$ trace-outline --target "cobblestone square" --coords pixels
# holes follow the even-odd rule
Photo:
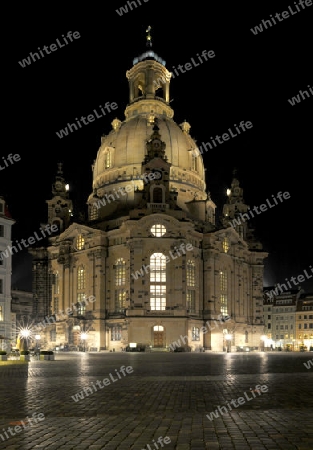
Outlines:
[[[162,448],[169,450],[227,449],[308,450],[313,449],[313,410],[312,367],[308,368],[307,362],[312,359],[313,353],[283,353],[279,352],[242,354],[238,353],[74,353],[56,353],[55,361],[32,361],[28,364],[0,365],[0,395],[1,401],[0,424],[0,435],[1,449],[46,449],[50,450],[63,449],[158,450]],[[132,367],[133,371],[122,376],[123,367]],[[267,386],[266,392],[260,392],[260,386]],[[244,399],[238,404],[239,397]]]

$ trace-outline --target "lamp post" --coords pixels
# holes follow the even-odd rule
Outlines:
[[[35,337],[36,342],[35,351],[36,354],[39,353],[39,346],[38,342],[41,338],[42,337],[38,334],[36,334]]]
[[[232,335],[228,333],[225,336],[226,342],[226,346],[227,352],[231,352],[231,345]]]
[[[262,335],[260,339],[261,339],[262,345],[261,351],[265,351],[265,342],[267,338],[267,336],[263,335]]]

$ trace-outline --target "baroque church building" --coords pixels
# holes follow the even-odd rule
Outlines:
[[[180,345],[191,351],[211,350],[215,351],[234,350],[239,346],[260,347],[263,333],[263,282],[264,260],[267,256],[249,228],[249,221],[236,220],[250,208],[244,202],[243,191],[235,174],[223,210],[221,223],[215,218],[216,206],[207,191],[203,159],[195,141],[190,134],[190,123],[177,124],[174,120],[174,112],[170,105],[170,89],[171,73],[166,69],[165,62],[153,51],[150,34],[147,38],[147,51],[133,60],[133,67],[125,73],[129,84],[129,99],[124,120],[113,119],[111,131],[103,137],[92,168],[93,179],[91,193],[87,199],[88,219],[79,223],[71,222],[72,206],[60,165],[48,204],[48,223],[57,225],[59,232],[50,238],[46,246],[32,249],[33,263],[33,289],[36,300],[35,321],[45,347],[66,346],[83,346],[89,350],[104,350],[119,351],[136,345],[154,350],[171,350]]]

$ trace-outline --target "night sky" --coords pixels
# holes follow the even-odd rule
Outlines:
[[[191,124],[190,135],[200,144],[231,130],[242,121],[250,121],[254,127],[204,153],[207,189],[220,210],[226,198],[226,190],[230,185],[234,167],[244,190],[244,198],[251,208],[265,203],[281,192],[288,192],[291,197],[257,216],[253,222],[256,234],[269,254],[265,262],[265,287],[311,271],[313,247],[311,214],[312,144],[312,116],[313,92],[311,35],[313,6],[298,7],[292,2],[229,2],[219,2],[218,6],[197,1],[187,4],[152,0],[131,2],[133,9],[120,15],[115,11],[128,3],[120,0],[107,3],[66,6],[53,4],[19,6],[4,18],[15,39],[7,37],[6,61],[3,65],[5,80],[1,88],[8,104],[3,133],[8,146],[2,145],[0,160],[0,194],[5,196],[12,216],[16,222],[13,227],[13,239],[27,239],[46,222],[47,210],[46,199],[50,199],[58,162],[63,162],[65,180],[69,183],[75,218],[80,210],[86,211],[86,201],[93,188],[91,166],[97,155],[102,135],[110,132],[113,118],[124,120],[124,110],[128,103],[128,83],[125,72],[132,67],[132,60],[146,50],[146,29],[150,24],[154,51],[165,60],[167,69],[178,73],[171,82],[171,105],[174,110],[174,120],[179,124],[185,120]],[[30,257],[23,251],[13,257],[12,286],[31,291]],[[117,109],[60,139],[56,133],[82,116],[88,116],[107,102],[118,104]],[[199,62],[198,55],[205,51],[214,51],[215,56],[182,73],[177,68],[193,61]],[[250,30],[271,17],[276,23],[256,35]],[[42,55],[23,68],[19,63],[41,49]],[[288,101],[305,89],[309,93],[292,106]],[[313,292],[313,277],[301,285],[305,290]],[[21,159],[12,164],[6,160],[10,153],[19,155]],[[70,30],[79,37],[72,42],[63,40]],[[55,50],[46,55],[44,46],[52,46]],[[289,11],[289,17],[281,18],[284,11]],[[274,19],[277,12],[281,20]]]

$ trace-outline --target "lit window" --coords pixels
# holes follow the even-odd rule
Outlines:
[[[110,150],[107,150],[104,157],[104,167],[105,169],[109,169],[111,167],[112,161],[111,154]]]
[[[220,294],[221,314],[224,316],[228,315],[227,314],[227,305],[228,301],[227,296],[227,289],[228,285],[227,274],[228,273],[220,271]]]
[[[150,258],[150,310],[165,310],[166,306],[166,258],[164,254],[160,253],[153,253]]]
[[[164,225],[160,224],[156,224],[151,227],[151,230],[150,230],[153,235],[153,236],[157,237],[161,237],[165,235],[166,231],[166,229]]]
[[[193,290],[187,290],[186,294],[186,298],[187,310],[189,310],[190,313],[194,313],[195,311],[195,291]]]
[[[164,254],[160,253],[154,253],[150,258],[150,282],[166,282],[166,257]]]
[[[192,330],[192,341],[200,341],[200,332],[198,327],[193,327]]]
[[[187,263],[187,272],[186,276],[187,286],[194,287],[195,285],[195,262],[190,260]]]
[[[126,263],[124,259],[122,258],[118,258],[115,264],[115,285],[117,286],[121,286],[125,284],[126,282]]]
[[[4,320],[3,313],[3,308],[4,307],[0,306],[0,321],[3,321]]]
[[[119,312],[120,313],[124,312],[125,308],[126,296],[126,290],[124,289],[120,289],[115,291],[115,312]]]
[[[97,220],[98,218],[98,213],[99,209],[96,205],[92,205],[90,208],[90,220]]]
[[[153,331],[159,332],[163,332],[164,331],[164,327],[159,325],[157,325],[153,327]]]
[[[226,237],[224,237],[223,242],[223,250],[226,254],[227,253],[230,247],[228,238]]]
[[[166,306],[166,286],[157,285],[154,285],[150,286],[150,309],[153,310],[165,310]]]
[[[122,327],[118,325],[113,327],[112,326],[111,333],[111,341],[120,341],[121,339],[122,331]]]
[[[86,297],[84,293],[78,293],[77,296],[77,303],[78,301],[77,310],[77,315],[80,316],[84,316],[86,312],[86,305],[85,301],[86,301],[85,297]]]
[[[80,266],[77,270],[77,288],[78,290],[85,289],[86,272],[83,266]]]
[[[83,249],[85,244],[85,240],[83,236],[80,234],[79,234],[76,239],[76,248],[77,250],[81,250]]]

